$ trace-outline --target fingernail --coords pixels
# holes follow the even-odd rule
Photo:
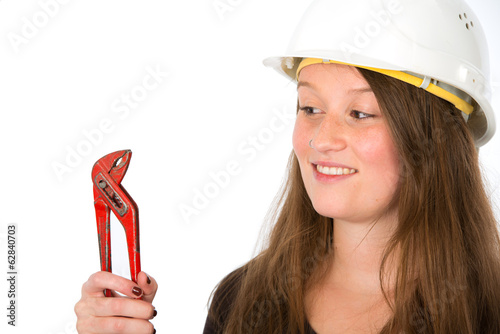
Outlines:
[[[132,289],[132,293],[137,296],[141,296],[143,292],[141,288],[137,287],[135,287]]]
[[[147,284],[151,284],[151,280],[149,276],[149,275],[146,274],[147,278]]]
[[[155,309],[151,318],[152,319],[156,317],[157,313],[156,309]]]
[[[155,328],[153,334],[157,333],[156,332],[156,329]]]

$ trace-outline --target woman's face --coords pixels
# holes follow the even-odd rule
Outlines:
[[[372,222],[387,211],[396,193],[399,179],[399,162],[397,152],[374,94],[366,81],[354,67],[336,64],[315,64],[304,67],[300,73],[298,84],[299,109],[293,135],[293,146],[300,165],[301,173],[306,189],[315,209],[319,214],[340,220],[355,222]]]

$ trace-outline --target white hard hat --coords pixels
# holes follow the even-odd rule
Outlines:
[[[451,102],[466,115],[469,127],[474,135],[476,147],[483,146],[495,133],[495,120],[490,101],[491,90],[488,49],[484,33],[476,16],[463,0],[358,0],[354,1],[336,0],[315,0],[307,10],[295,31],[285,56],[264,59],[264,64],[295,80],[300,66],[304,66],[304,62],[338,62],[369,69],[392,76],[420,87]]]

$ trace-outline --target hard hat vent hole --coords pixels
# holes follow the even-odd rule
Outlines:
[[[474,27],[474,25],[472,21],[469,22],[465,22],[467,23],[465,25],[468,30],[469,30]],[[465,20],[463,19],[467,20],[467,14],[464,12],[463,14],[459,14],[459,19],[461,20]]]

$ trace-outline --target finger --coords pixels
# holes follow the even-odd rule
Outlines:
[[[123,298],[107,298],[90,297],[86,298],[82,298],[75,306],[74,310],[79,320],[80,319],[86,319],[92,317],[100,317],[119,316],[149,320],[155,317],[157,313],[153,305],[149,302],[138,299],[133,299],[125,297]]]
[[[156,294],[158,287],[158,285],[155,279],[149,275],[144,272],[140,272],[138,275],[138,284],[141,289],[142,287],[143,293],[143,300],[150,302],[152,302]]]
[[[83,285],[82,290],[82,297],[87,296],[102,297],[104,296],[103,291],[104,289],[108,289],[116,291],[121,293],[129,297],[135,298],[139,298],[143,295],[143,291],[136,283],[132,281],[117,275],[104,271],[100,271],[91,275],[87,282]]]
[[[108,334],[114,333],[131,334],[150,334],[155,333],[155,330],[153,324],[146,320],[128,318],[120,317],[93,317],[87,319],[79,325],[83,328],[87,328],[91,333]]]
[[[156,314],[155,310],[151,303],[143,300],[126,298],[95,298],[90,307],[89,314],[93,316],[102,317],[118,316],[142,319],[147,320],[153,319]]]

